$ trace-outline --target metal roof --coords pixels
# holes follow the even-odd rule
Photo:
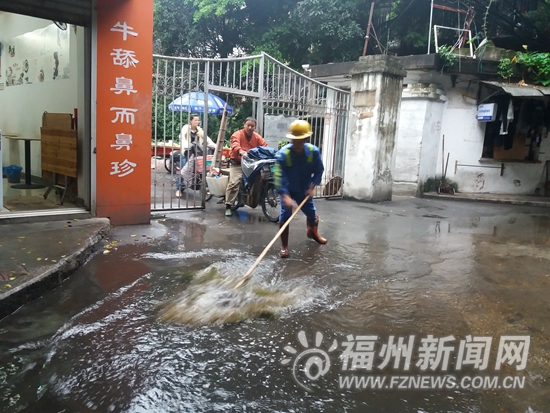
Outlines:
[[[482,81],[481,83],[493,86],[501,89],[505,92],[515,97],[539,97],[550,96],[550,88],[532,85],[516,85],[504,83],[493,81]]]

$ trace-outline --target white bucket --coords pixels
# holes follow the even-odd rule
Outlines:
[[[229,176],[223,175],[217,178],[215,177],[206,177],[206,180],[210,194],[217,196],[224,196],[229,179]]]

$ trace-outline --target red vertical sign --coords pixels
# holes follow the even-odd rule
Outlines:
[[[97,9],[97,44],[96,161],[96,210],[97,216],[110,218],[113,225],[119,225],[148,223],[150,219],[151,157],[153,20],[153,0],[98,0]]]

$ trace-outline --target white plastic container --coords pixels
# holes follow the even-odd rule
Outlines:
[[[215,177],[206,177],[206,180],[210,194],[217,196],[224,196],[229,179],[229,176],[225,175]]]

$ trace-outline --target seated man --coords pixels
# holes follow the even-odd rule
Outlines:
[[[257,123],[254,118],[248,117],[245,121],[244,128],[235,132],[230,139],[231,148],[230,163],[230,170],[229,181],[226,189],[225,200],[226,205],[225,216],[231,216],[232,212],[231,208],[234,204],[238,194],[242,179],[242,171],[241,164],[242,156],[251,149],[260,146],[268,146],[264,139],[255,131]]]

